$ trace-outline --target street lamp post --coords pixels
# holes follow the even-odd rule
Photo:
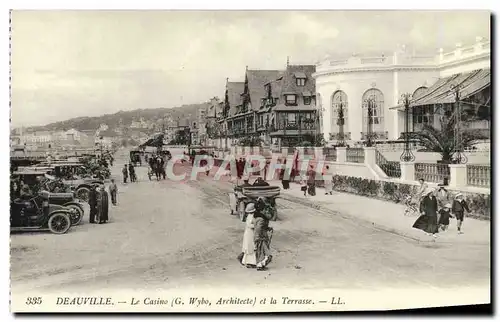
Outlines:
[[[405,122],[404,125],[404,149],[399,159],[404,162],[411,162],[415,160],[415,157],[411,150],[410,143],[410,137],[409,133],[410,123],[410,106],[412,95],[407,93],[401,95],[401,99],[400,100],[404,105],[405,110],[404,111]]]
[[[338,110],[338,118],[337,122],[339,126],[339,134],[337,146],[344,147],[345,145],[344,126],[344,105],[341,99],[340,102]]]
[[[455,145],[455,157],[454,162],[458,164],[463,164],[467,163],[467,158],[463,152],[463,146],[461,126],[461,119],[462,115],[460,97],[460,93],[461,85],[450,85],[450,91],[454,92],[455,98],[455,108],[453,117],[455,117],[455,131],[454,135]]]
[[[375,106],[375,102],[373,97],[371,97],[367,99],[366,98],[365,102],[367,105],[367,114],[368,118],[367,123],[367,132],[366,136],[367,136],[366,142],[366,146],[368,147],[372,147],[373,146],[373,142],[372,138],[373,134],[373,110]]]

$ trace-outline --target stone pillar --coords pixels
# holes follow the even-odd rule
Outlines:
[[[373,167],[376,163],[376,151],[375,147],[364,147],[364,163],[371,167]]]
[[[413,162],[400,162],[401,170],[401,175],[400,179],[404,181],[415,181],[415,163]]]
[[[343,163],[347,162],[346,159],[347,159],[346,156],[347,147],[338,147],[336,148],[337,156],[337,161],[335,162],[343,162]]]
[[[465,164],[449,164],[450,172],[450,181],[449,183],[450,187],[455,187],[455,188],[468,186],[467,185],[467,168]]]
[[[314,147],[314,151],[315,159],[319,160],[323,159],[323,147]]]

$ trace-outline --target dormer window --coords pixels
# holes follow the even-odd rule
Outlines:
[[[296,85],[299,86],[305,86],[306,78],[307,78],[305,73],[303,72],[297,72],[294,74],[296,81]]]
[[[296,105],[296,95],[292,94],[289,94],[285,95],[286,100],[286,104],[289,105]]]

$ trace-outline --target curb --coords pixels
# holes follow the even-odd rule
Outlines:
[[[339,211],[333,210],[321,205],[313,203],[313,202],[300,199],[288,193],[282,193],[279,197],[290,202],[304,205],[315,209],[323,213],[330,215],[339,216],[345,219],[354,220],[366,223],[372,223],[371,227],[375,228],[382,231],[388,232],[395,235],[421,243],[432,244],[434,243],[439,244],[456,244],[457,241],[440,241],[438,236],[438,239],[432,239],[420,238],[412,235],[399,229],[389,227],[385,225],[379,224],[353,215],[340,213]],[[490,243],[470,241],[458,241],[459,245],[460,244],[477,245],[490,245]]]

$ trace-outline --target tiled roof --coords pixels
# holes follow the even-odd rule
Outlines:
[[[283,81],[282,90],[284,92],[293,92],[299,94],[304,92],[308,92],[315,93],[315,82],[312,75],[316,70],[316,65],[289,65],[285,73]],[[298,74],[299,78],[306,78],[305,86],[297,86],[296,79]]]
[[[236,106],[241,105],[242,100],[241,97],[241,93],[243,92],[244,88],[244,82],[227,82],[226,87],[226,93],[229,105],[229,111],[228,116],[231,116],[235,114],[237,110],[236,111]]]
[[[269,82],[272,82],[279,78],[282,74],[282,71],[276,70],[247,70],[246,75],[248,82],[248,88],[250,96],[250,100],[252,105],[252,110],[259,110],[261,103],[261,99],[267,96],[265,90],[265,86],[263,86]]]

